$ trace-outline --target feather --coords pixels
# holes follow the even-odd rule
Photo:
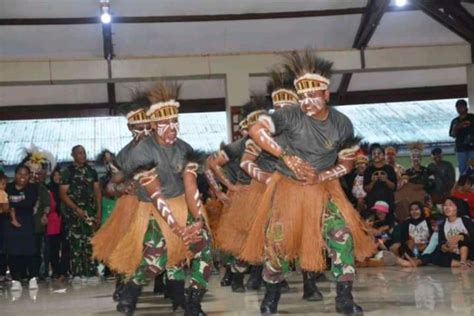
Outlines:
[[[284,71],[290,73],[295,77],[299,77],[305,74],[309,73],[313,73],[318,74],[324,77],[329,79],[332,74],[332,70],[333,62],[328,61],[319,57],[313,50],[309,48],[305,48],[302,52],[294,51],[289,53],[283,54],[284,61],[283,66]]]
[[[179,96],[181,85],[176,82],[164,81],[160,81],[149,91],[148,96],[149,101],[153,104],[161,102],[165,102],[171,100],[178,100]]]

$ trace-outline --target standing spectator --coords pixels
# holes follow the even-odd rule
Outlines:
[[[63,171],[61,177],[60,195],[61,199],[64,204],[64,214],[68,223],[69,228],[68,237],[71,249],[71,266],[73,277],[73,282],[87,281],[94,282],[98,282],[97,273],[97,266],[92,257],[92,246],[90,241],[93,234],[100,224],[102,215],[101,208],[101,192],[97,172],[87,164],[87,160],[86,152],[83,146],[77,145],[72,148],[72,155],[74,162]]]
[[[442,204],[449,195],[454,186],[455,180],[455,172],[454,168],[450,162],[443,160],[443,157],[441,148],[436,148],[431,151],[433,162],[428,165],[428,173],[434,177],[433,186],[431,192],[433,203],[438,204]]]
[[[4,173],[0,171],[0,288],[2,288],[6,281],[7,262],[7,258],[4,247],[4,235],[3,222],[8,220],[8,215],[10,208],[9,204],[8,195],[5,190],[6,190],[8,179]]]
[[[359,212],[360,212],[366,208],[365,197],[366,199],[367,194],[364,189],[364,174],[367,168],[368,164],[368,156],[365,150],[360,150],[356,153],[355,164],[355,169],[350,173],[343,178],[343,181],[346,194],[349,198],[349,199]]]
[[[422,157],[424,145],[420,143],[416,143],[411,145],[410,143],[409,148],[411,152],[411,158],[412,166],[408,169],[406,171],[403,177],[405,182],[406,181],[413,184],[422,185],[424,190],[426,191],[431,188],[431,183],[429,177],[428,169],[422,165]]]
[[[373,144],[370,149],[370,154],[372,158],[372,164],[368,166],[364,174],[364,189],[367,193],[366,200],[367,208],[372,208],[376,201],[384,201],[388,203],[390,210],[389,217],[392,217],[395,207],[394,193],[397,186],[397,180],[394,168],[386,164],[385,160],[384,149],[378,144]]]
[[[457,154],[459,171],[462,176],[467,170],[469,160],[474,157],[474,114],[468,114],[468,105],[466,101],[461,99],[456,102],[456,109],[459,115],[459,116],[452,120],[449,133],[451,137],[455,138],[455,149]]]
[[[54,169],[50,177],[50,182],[48,186],[50,192],[51,208],[48,216],[48,220],[46,238],[48,247],[49,259],[51,266],[53,279],[59,278],[64,279],[67,275],[69,271],[69,244],[65,232],[63,223],[60,212],[60,188],[61,174],[59,169]]]
[[[5,231],[5,248],[8,258],[12,279],[12,290],[21,290],[21,285],[20,280],[29,277],[29,289],[38,289],[36,271],[33,258],[36,252],[35,245],[35,235],[34,208],[38,199],[38,185],[29,182],[30,172],[29,168],[23,165],[19,165],[15,171],[15,178],[14,182],[8,184],[6,191],[9,197],[10,207],[15,209],[17,219],[21,226],[17,227],[13,226],[9,221],[3,221],[3,228]]]
[[[397,185],[400,187],[402,184],[402,176],[405,172],[405,171],[404,167],[396,162],[397,151],[396,147],[392,146],[387,146],[385,149],[386,163],[394,168],[395,172],[397,176]]]

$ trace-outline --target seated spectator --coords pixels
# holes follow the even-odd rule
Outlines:
[[[444,267],[454,267],[469,268],[473,257],[473,246],[474,226],[472,222],[469,218],[461,216],[461,210],[463,206],[461,200],[450,196],[445,202],[443,207],[443,211],[446,218],[441,224],[439,228],[439,238],[438,247],[439,255],[437,259],[438,265]]]
[[[455,170],[451,163],[447,161],[443,160],[442,152],[441,148],[436,148],[431,151],[433,162],[428,165],[428,172],[433,179],[433,184],[431,192],[431,195],[435,204],[443,203],[445,199],[449,196],[455,182]]]
[[[468,212],[470,217],[474,219],[474,193],[472,189],[472,184],[470,179],[468,175],[464,175],[459,178],[459,179],[452,193],[452,196],[456,198],[460,199],[466,202],[468,206]]]
[[[425,249],[426,249],[431,237],[432,233],[431,223],[425,218],[423,210],[423,204],[420,202],[414,202],[410,204],[409,210],[410,218],[403,222],[401,226],[401,241],[400,256],[404,256],[406,254],[412,258],[419,258]]]
[[[375,220],[373,226],[376,234],[375,235],[376,239],[379,239],[388,249],[391,244],[391,234],[393,230],[394,223],[393,219],[389,217],[389,206],[387,202],[381,201],[377,201],[371,209],[375,214]]]
[[[372,208],[377,201],[385,201],[389,206],[390,216],[388,217],[393,218],[393,213],[395,209],[395,202],[394,195],[397,185],[397,180],[394,168],[386,164],[385,159],[384,151],[380,144],[373,144],[370,149],[370,154],[372,158],[372,164],[368,166],[364,174],[364,189],[367,193],[366,200],[367,207],[368,209]]]

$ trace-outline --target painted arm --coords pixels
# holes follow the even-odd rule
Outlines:
[[[202,220],[203,215],[204,211],[204,207],[200,197],[200,193],[198,189],[197,182],[197,176],[198,164],[194,162],[189,162],[186,166],[183,174],[183,178],[185,190],[185,198],[189,209],[195,220]]]
[[[335,180],[340,178],[351,172],[354,166],[355,155],[359,148],[359,146],[357,145],[350,148],[344,149],[338,153],[338,158],[337,163],[332,167],[320,173],[314,173],[308,178],[307,184],[321,183],[322,182]]]
[[[252,140],[248,140],[246,144],[245,152],[241,160],[240,167],[253,179],[257,181],[265,184],[270,180],[271,174],[262,170],[255,162],[258,157],[261,153],[261,148],[256,145]]]
[[[161,185],[155,169],[135,174],[134,179],[139,181],[140,185],[144,187],[161,217],[162,217],[173,232],[182,238],[186,245],[202,240],[197,234],[197,233],[189,229],[190,226],[184,227],[179,224],[172,212],[161,189]]]
[[[212,172],[223,185],[227,187],[228,190],[233,191],[238,191],[238,187],[231,182],[222,170],[222,166],[223,166],[230,161],[226,153],[222,149],[220,151],[214,154],[209,156],[207,160],[207,164]],[[209,182],[209,180],[211,177],[210,173],[205,175]],[[215,184],[210,182],[211,187]]]
[[[275,132],[275,127],[272,120],[269,116],[261,116],[258,122],[251,127],[249,131],[250,136],[259,147],[282,160],[295,175],[298,180],[307,181],[309,174],[314,173],[314,170],[309,163],[297,156],[290,155],[284,151],[271,135]]]

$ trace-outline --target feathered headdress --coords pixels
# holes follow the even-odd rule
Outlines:
[[[333,63],[317,56],[312,49],[307,48],[302,52],[293,51],[283,55],[285,61],[284,66],[285,70],[293,74],[296,79],[293,81],[298,94],[302,93],[325,90],[329,89],[330,79],[332,72]]]
[[[282,107],[298,103],[298,97],[294,89],[293,80],[294,82],[294,76],[290,72],[286,71],[280,66],[274,66],[270,71],[269,76],[269,80],[267,83],[267,93],[271,95],[274,108],[275,107]]]
[[[132,91],[132,99],[130,103],[124,104],[119,107],[118,112],[126,116],[127,120],[129,124],[138,124],[150,122],[146,114],[147,110],[150,105],[150,101],[149,100],[146,92],[136,89],[132,90]]]
[[[23,164],[29,167],[32,171],[45,170],[48,172],[54,169],[56,165],[56,160],[54,156],[50,151],[42,150],[33,144],[31,144],[30,148],[23,148],[22,151],[25,156],[20,164]]]
[[[416,142],[416,143],[409,144],[408,147],[411,152],[411,154],[412,156],[417,155],[422,155],[423,153],[424,148],[424,144],[420,142]]]
[[[243,105],[241,114],[245,117],[246,122],[248,128],[249,127],[256,123],[260,115],[266,113],[270,106],[270,103],[268,99],[265,95],[253,93],[249,102],[248,102]]]
[[[147,114],[151,121],[158,121],[166,119],[175,118],[178,116],[178,109],[180,105],[176,100],[178,99],[181,87],[181,85],[174,82],[159,81],[151,90],[148,94],[148,98],[152,104]]]

